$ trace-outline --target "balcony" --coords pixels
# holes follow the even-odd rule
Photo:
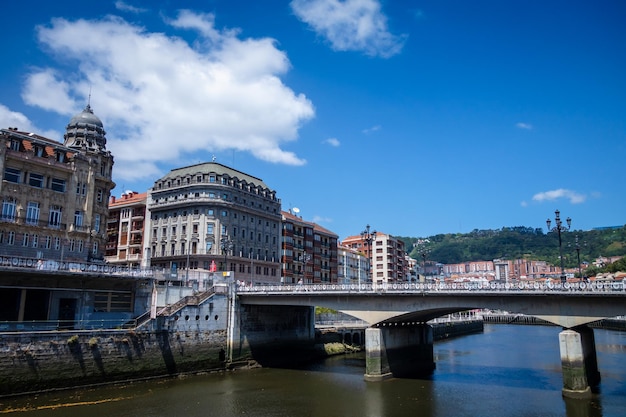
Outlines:
[[[47,220],[33,219],[20,216],[12,216],[2,215],[0,218],[0,222],[7,223],[13,223],[21,225],[58,230],[67,230],[67,225],[64,223],[51,223]]]

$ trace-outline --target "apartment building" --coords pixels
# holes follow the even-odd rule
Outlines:
[[[306,221],[293,212],[282,211],[281,216],[282,235],[281,240],[281,282],[285,284],[297,283],[301,281],[308,284],[317,283],[338,283],[337,253],[338,236],[332,232],[315,223]]]
[[[338,247],[338,283],[343,284],[359,285],[364,284],[371,283],[371,279],[369,275],[369,261],[365,254],[358,250],[347,246],[341,243]]]
[[[146,266],[142,263],[145,259],[143,252],[145,231],[147,226],[146,217],[147,192],[141,193],[133,191],[126,191],[118,198],[111,196],[109,204],[109,217],[107,223],[107,239],[105,251],[105,259],[107,263],[135,267]]]
[[[15,128],[1,129],[0,134],[0,170],[3,174],[0,190],[2,209],[0,220],[0,254],[43,259],[86,261],[103,259],[105,244],[109,194],[115,185],[112,179],[113,156],[106,148],[106,137],[102,122],[88,105],[83,111],[72,118],[66,128],[63,143]]]
[[[172,274],[183,273],[187,276],[196,271],[224,271],[243,281],[270,282],[280,282],[281,203],[274,190],[270,189],[261,179],[213,161],[174,169],[154,183],[147,196],[147,217],[150,222],[143,252],[146,257],[145,264],[172,270]]]
[[[392,283],[405,282],[407,278],[406,271],[409,267],[405,265],[405,255],[404,242],[388,234],[377,232],[372,235],[372,240],[368,241],[365,236],[360,235],[350,236],[342,241],[343,245],[363,253],[370,263],[369,272],[370,279],[375,283]]]

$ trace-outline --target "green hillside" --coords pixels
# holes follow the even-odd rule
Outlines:
[[[405,242],[407,252],[415,259],[422,260],[422,253],[426,252],[427,260],[448,264],[452,264],[473,261],[501,259],[518,259],[522,258],[546,261],[554,265],[559,265],[559,252],[558,237],[556,232],[545,233],[543,230],[520,226],[521,227],[507,227],[497,230],[475,230],[466,234],[440,234],[425,238],[397,237]],[[626,255],[626,225],[620,228],[584,231],[579,230],[562,233],[562,249],[566,268],[577,266],[576,236],[577,236],[581,262],[593,262],[597,257],[622,256]]]

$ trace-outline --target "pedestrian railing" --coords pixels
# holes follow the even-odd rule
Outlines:
[[[382,284],[290,284],[286,285],[274,284],[256,284],[251,286],[241,285],[237,286],[237,293],[241,294],[254,293],[268,294],[275,293],[292,293],[297,294],[310,292],[315,293],[438,293],[444,292],[449,293],[468,293],[472,292],[489,293],[495,292],[500,293],[512,292],[541,293],[553,292],[570,293],[591,293],[626,292],[626,287],[624,281],[582,282],[571,283],[553,282],[540,282],[526,281],[511,283],[489,282],[441,283],[404,283]]]

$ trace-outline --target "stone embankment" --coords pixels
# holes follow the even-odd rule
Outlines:
[[[226,331],[189,331],[185,332],[157,331],[125,331],[107,330],[103,331],[57,332],[27,332],[3,335],[0,339],[0,396],[64,388],[102,384],[153,377],[171,376],[200,370],[224,369],[222,348],[226,343]]]

